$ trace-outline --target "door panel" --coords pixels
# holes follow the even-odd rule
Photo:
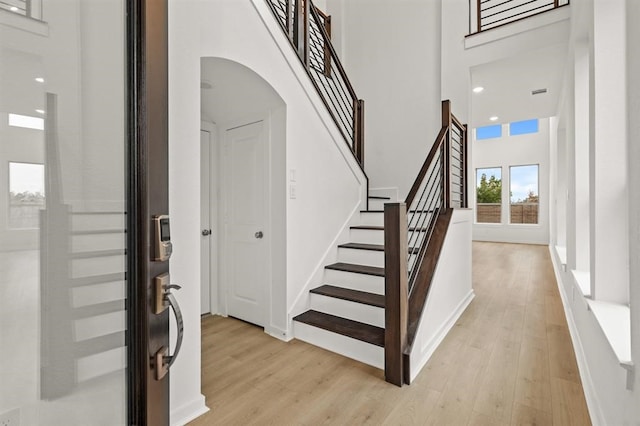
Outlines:
[[[168,312],[158,317],[149,310],[151,277],[168,269],[168,263],[154,264],[149,259],[150,214],[167,211],[168,196],[166,150],[166,0],[111,0],[84,2],[74,1],[47,2],[41,16],[12,17],[12,26],[0,24],[0,235],[0,375],[0,423],[17,425],[168,424],[168,379],[154,383],[147,372],[154,371],[150,354],[158,343],[168,345]]]
[[[68,0],[51,4],[38,24],[48,29],[47,36],[31,33],[26,18],[15,17],[15,26],[0,25],[0,204],[0,308],[0,424],[47,425],[126,424],[128,416],[127,383],[127,299],[129,288],[127,281],[126,224],[128,166],[126,160],[127,146],[127,39],[126,4],[123,0],[82,3]]]
[[[229,278],[228,289],[228,314],[264,327],[266,293],[268,284],[267,269],[268,255],[265,228],[265,193],[267,189],[265,175],[265,142],[263,121],[228,130],[226,137],[226,151],[228,156],[227,189],[229,203],[226,218],[228,269]]]
[[[201,314],[211,313],[211,258],[212,228],[210,218],[210,200],[211,184],[210,161],[211,153],[210,132],[201,129],[201,228],[202,232],[201,239]]]

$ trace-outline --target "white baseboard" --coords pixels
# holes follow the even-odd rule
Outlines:
[[[558,266],[559,261],[558,256],[553,245],[549,245],[549,249],[555,275],[565,314],[576,358],[588,409],[593,426],[605,425],[604,418],[591,375],[586,359],[583,346],[573,317],[573,312],[569,304],[569,298],[565,291],[561,274],[562,268]]]
[[[170,414],[170,424],[173,426],[180,426],[184,425],[209,411],[209,408],[205,404],[205,398],[203,395],[199,395],[199,397],[188,403],[174,409],[172,407]]]
[[[442,342],[448,333],[454,326],[456,322],[463,313],[474,298],[475,294],[473,290],[470,290],[466,297],[462,300],[448,318],[441,326],[432,338],[420,348],[420,352],[414,359],[414,356],[411,357],[411,380],[412,382],[419,374],[433,354]]]

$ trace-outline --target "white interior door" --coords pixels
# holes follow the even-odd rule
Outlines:
[[[268,254],[268,234],[265,229],[266,222],[265,195],[268,188],[266,180],[264,122],[258,122],[227,130],[225,141],[226,186],[227,192],[225,214],[226,245],[225,250],[227,285],[227,314],[264,327],[265,321],[265,296],[269,280],[267,276]]]
[[[210,218],[210,213],[211,173],[210,161],[211,146],[210,142],[211,138],[210,132],[206,130],[201,130],[201,314],[211,313],[211,250],[212,230]]]

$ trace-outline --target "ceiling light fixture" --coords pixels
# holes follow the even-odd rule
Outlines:
[[[35,81],[39,83],[44,83],[44,78],[40,77],[37,77],[36,79],[35,77]]]
[[[44,114],[46,112],[42,109],[36,109],[35,111],[40,114]]]
[[[17,12],[19,10],[18,7],[14,6],[9,9],[13,12]]]
[[[479,86],[474,88],[473,87],[473,92],[476,93],[481,93],[484,89],[483,87]]]
[[[495,116],[492,116],[488,119],[491,121],[497,121],[499,117]]]

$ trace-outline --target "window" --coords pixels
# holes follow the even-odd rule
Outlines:
[[[27,163],[9,162],[9,219],[8,224],[11,229],[26,229],[39,228],[39,211],[44,208],[45,204],[44,183],[44,165]]]
[[[538,119],[530,119],[532,120],[527,120],[515,122],[510,123],[509,128],[509,133],[511,136],[524,134],[537,133],[539,129]]]
[[[510,223],[515,224],[538,224],[539,201],[538,184],[538,165],[527,165],[523,166],[510,166]]]
[[[501,223],[501,205],[502,191],[501,168],[484,168],[476,170],[476,184],[477,188],[476,193],[476,221],[479,223]]]
[[[480,140],[494,138],[498,138],[502,136],[502,125],[498,124],[499,125],[493,125],[476,128],[476,140]]]

